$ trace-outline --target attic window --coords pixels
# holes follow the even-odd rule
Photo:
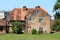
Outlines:
[[[37,13],[40,13],[40,10],[37,10]]]
[[[36,14],[41,12],[40,11],[40,10],[36,10]]]

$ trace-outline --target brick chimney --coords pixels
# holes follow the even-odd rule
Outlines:
[[[23,6],[23,8],[26,8],[26,6]]]
[[[23,6],[23,11],[27,11],[29,9],[25,6]]]
[[[40,6],[36,6],[35,8],[40,8]]]

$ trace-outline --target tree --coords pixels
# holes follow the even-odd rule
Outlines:
[[[53,11],[55,12],[54,19],[54,23],[52,29],[52,30],[59,31],[60,31],[60,0],[57,0],[56,4],[54,6]]]
[[[60,21],[59,23],[60,20],[55,20],[55,21],[52,28],[53,31],[60,31]]]
[[[13,32],[18,34],[22,33],[22,31],[21,22],[16,21],[14,22],[13,23]]]
[[[53,11],[55,11],[60,8],[60,0],[57,0],[56,4],[54,6]]]
[[[54,14],[55,19],[60,19],[60,0],[57,0],[56,4],[54,6],[53,11],[55,11],[55,16]]]
[[[60,20],[60,12],[56,12],[54,16],[54,19]]]

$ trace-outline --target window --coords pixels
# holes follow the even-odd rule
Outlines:
[[[40,10],[36,10],[36,13],[40,13]]]
[[[29,31],[31,28],[31,26],[29,26],[28,29]]]
[[[43,18],[41,16],[39,19],[39,22],[43,22]]]
[[[39,27],[39,30],[42,31],[43,31],[43,27]]]
[[[29,18],[30,21],[33,21],[35,19],[33,18]]]

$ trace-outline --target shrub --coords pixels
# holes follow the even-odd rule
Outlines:
[[[17,31],[17,27],[15,25],[13,28],[13,32],[16,33]]]
[[[21,34],[22,32],[21,22],[16,21],[14,22],[13,23],[13,27],[12,28],[14,33]]]
[[[32,29],[32,34],[36,34],[37,33],[36,29]]]
[[[60,20],[55,20],[54,23],[51,28],[53,30],[51,31],[55,31],[59,32],[60,30]]]
[[[44,31],[38,30],[38,34],[42,34],[43,32]]]
[[[22,33],[22,28],[18,27],[20,28],[18,28],[16,33],[18,34],[22,34],[23,32]]]

